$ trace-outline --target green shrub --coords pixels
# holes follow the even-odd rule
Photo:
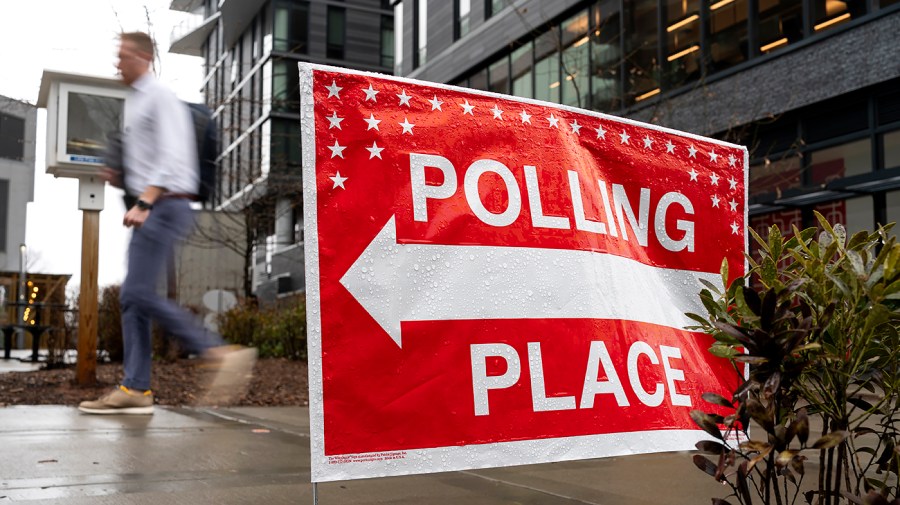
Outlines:
[[[270,357],[296,359],[307,359],[306,338],[306,326],[305,297],[292,297],[270,307],[260,308],[251,302],[242,303],[219,316],[219,330],[225,340],[231,343],[254,347],[258,349],[260,357]]]

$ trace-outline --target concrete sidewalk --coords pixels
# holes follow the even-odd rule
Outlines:
[[[312,504],[307,408],[237,408],[226,410],[158,407],[154,416],[87,416],[70,407],[31,406],[0,408],[0,501],[31,501],[44,504]],[[320,505],[371,504],[521,504],[560,505],[585,504],[672,505],[709,503],[711,497],[723,497],[728,491],[694,467],[688,453],[670,453],[595,460],[319,484],[318,501]]]

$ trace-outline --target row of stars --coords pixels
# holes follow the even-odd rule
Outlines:
[[[377,103],[377,95],[381,91],[375,90],[370,83],[368,88],[363,90],[366,96],[365,101],[372,101]],[[456,104],[463,109],[463,115],[470,115],[474,117],[475,106],[470,104],[467,98],[461,103]],[[405,106],[411,108],[410,101],[413,97],[407,94],[404,88],[400,94],[396,94],[399,100],[399,106]],[[330,117],[326,117],[329,122],[329,129],[335,128],[341,129],[340,122],[345,119],[338,117],[335,110]],[[340,99],[339,93],[343,88],[338,86],[333,79],[331,86],[325,86],[329,91],[328,98],[336,97]],[[374,114],[370,114],[369,118],[365,119],[367,125],[367,131],[372,129],[379,130],[378,125],[382,120],[375,118]],[[432,99],[427,100],[432,106],[431,111],[443,111],[442,107],[445,103],[434,95]],[[552,113],[544,119],[548,122],[548,128],[559,128],[560,119]],[[413,134],[412,129],[415,125],[405,117],[403,123],[398,123],[403,129],[402,134]],[[572,132],[579,136],[584,125],[579,124],[576,118],[568,124]],[[504,111],[495,103],[491,111],[495,120],[503,120]],[[534,124],[530,121],[533,116],[523,109],[518,115],[522,124]],[[618,134],[621,145],[631,145],[631,136],[624,130]],[[607,130],[601,124],[594,128],[597,139],[606,139]],[[644,149],[652,150],[655,140],[646,135],[642,139]],[[692,145],[687,146],[688,158],[696,159],[699,150]],[[721,155],[712,149],[707,154],[711,163],[717,163]],[[665,145],[667,154],[675,154],[675,145],[668,139]],[[729,166],[735,167],[738,160],[732,153],[727,156]]]

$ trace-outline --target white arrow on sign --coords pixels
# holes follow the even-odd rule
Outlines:
[[[702,286],[698,279],[719,283],[719,274],[658,268],[615,255],[587,251],[517,247],[397,244],[395,220],[393,216],[339,281],[401,348],[401,321],[471,320],[476,319],[559,319],[563,318],[618,319],[682,328],[693,323],[684,312],[706,313],[698,295]]]

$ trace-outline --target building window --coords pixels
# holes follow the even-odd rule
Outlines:
[[[455,0],[455,21],[456,19],[454,34],[454,39],[456,40],[468,34],[470,30],[470,17],[471,5],[470,0]]]
[[[883,154],[884,164],[884,168],[896,168],[900,167],[900,130],[892,132],[882,135],[882,143],[884,150]]]
[[[0,252],[7,252],[7,237],[8,233],[7,226],[9,207],[9,180],[0,180]]]
[[[639,102],[660,93],[658,74],[658,41],[657,22],[658,10],[656,0],[636,0],[626,3],[625,32],[628,36],[626,40],[626,91],[630,103]]]
[[[24,157],[25,119],[14,116],[0,113],[0,158],[15,160],[22,160]]]
[[[900,191],[895,191],[886,193],[886,223],[881,223],[879,224],[900,223]],[[897,237],[900,230],[899,231],[896,225],[891,231],[890,235]]]
[[[861,140],[817,151],[811,152],[809,172],[811,184],[816,185],[824,184],[841,178],[872,172],[872,153],[870,139]]]
[[[301,164],[300,129],[300,121],[274,118],[271,121],[271,172],[282,174],[287,174],[291,173],[299,175],[299,168]]]
[[[709,7],[710,61],[710,72],[721,71],[747,60],[749,56],[748,35],[747,23],[749,6],[747,0],[714,0]]]
[[[300,99],[299,92],[299,74],[297,70],[297,61],[292,59],[273,58],[272,83],[272,110],[279,112],[299,112]]]
[[[274,50],[304,54],[308,53],[309,7],[308,2],[278,4],[275,9],[274,22]]]
[[[508,56],[504,56],[489,66],[489,85],[488,90],[493,92],[506,94],[510,93],[509,66]]]
[[[488,90],[488,72],[486,68],[485,68],[470,77],[469,82],[467,86],[473,89],[484,90]]]
[[[381,67],[394,68],[394,52],[395,44],[394,17],[387,15],[381,15],[381,32],[380,43],[381,45],[380,60]]]
[[[622,105],[622,52],[621,48],[622,40],[620,29],[621,18],[619,2],[615,0],[607,0],[594,7],[591,37],[591,68],[592,80],[591,84],[592,92],[591,107],[597,110],[608,111],[620,109]]]
[[[812,21],[814,34],[816,33],[833,28],[865,14],[866,10],[866,0],[812,0],[811,4],[813,20]]]
[[[584,108],[589,107],[589,38],[588,34],[589,26],[589,11],[585,10],[562,23],[562,79],[561,83],[562,103],[573,106]]]
[[[534,67],[535,79],[535,98],[546,101],[559,103],[560,97],[560,84],[559,41],[559,34],[557,30],[551,30],[539,36],[535,41],[535,63]]]
[[[759,0],[759,51],[764,54],[777,50],[791,43],[799,41],[803,36],[802,0]]]
[[[701,53],[699,0],[666,0],[666,58],[665,65],[669,85],[674,87],[698,79],[700,75],[700,57]]]
[[[489,18],[503,9],[506,5],[506,0],[485,0],[485,19]]]
[[[394,51],[393,55],[394,59],[394,73],[398,75],[402,75],[403,41],[403,25],[403,2],[400,1],[394,5],[394,24],[397,34],[394,38]]]
[[[329,6],[327,12],[327,34],[326,57],[330,59],[344,59],[344,52],[346,32],[346,8]]]
[[[428,25],[427,20],[427,0],[414,0],[414,31],[413,35],[414,45],[414,68],[417,68],[427,62],[427,44],[428,34],[427,29]]]
[[[533,98],[533,72],[532,74],[533,54],[532,43],[528,42],[523,46],[513,51],[511,55],[512,89],[512,94],[516,96],[528,98]]]
[[[802,184],[802,169],[799,156],[789,156],[782,159],[772,161],[766,158],[762,163],[751,166],[749,176],[749,196],[772,194],[778,194],[786,190],[800,188]]]

